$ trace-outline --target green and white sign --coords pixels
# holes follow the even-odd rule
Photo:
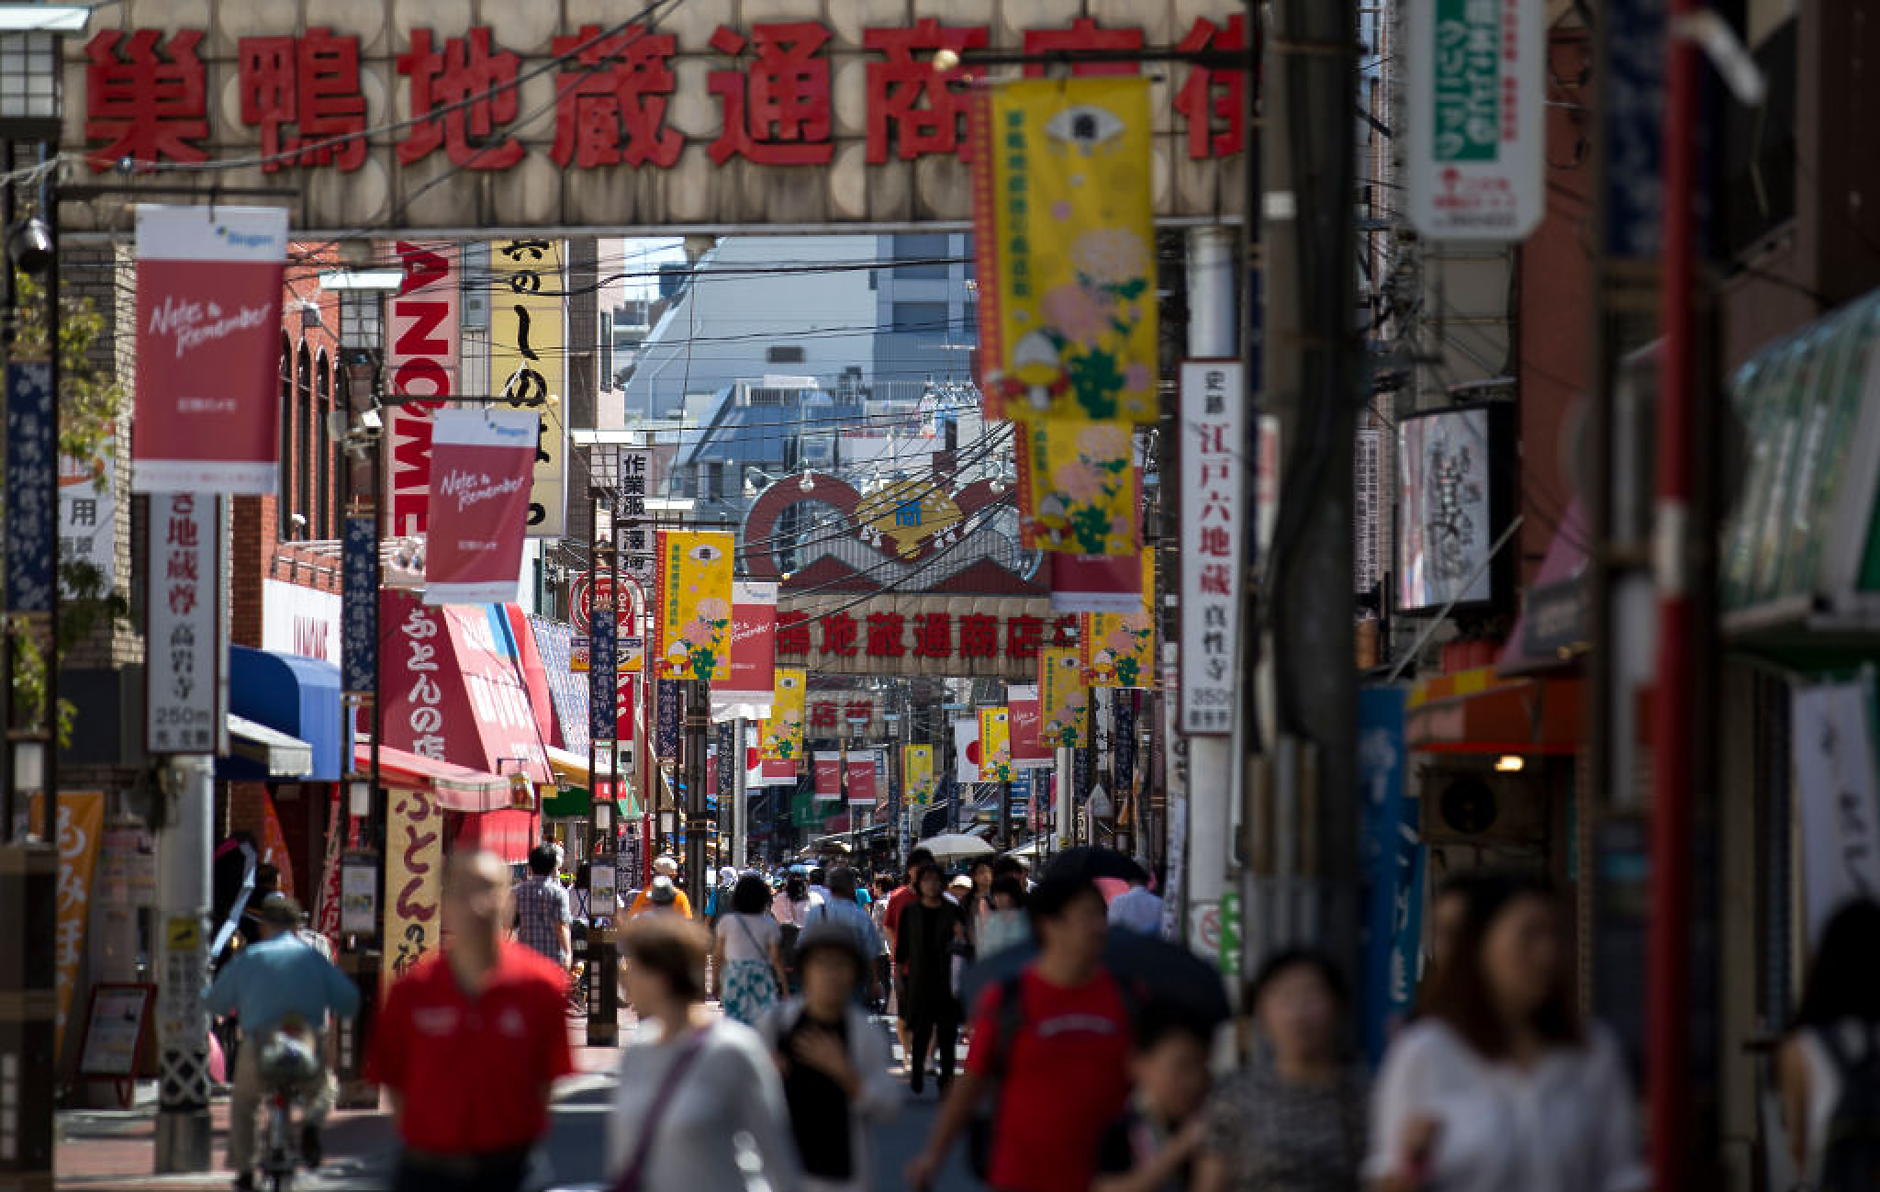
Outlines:
[[[1546,39],[1542,0],[1407,0],[1406,53],[1409,218],[1419,234],[1436,239],[1506,241],[1522,240],[1537,226],[1544,211],[1544,70]]]

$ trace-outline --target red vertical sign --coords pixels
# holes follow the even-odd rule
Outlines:
[[[398,293],[386,304],[386,378],[393,393],[403,398],[433,398],[457,392],[460,317],[458,251],[455,245],[396,243],[404,275]],[[427,530],[432,451],[432,421],[443,403],[435,400],[408,400],[388,407],[384,431],[389,449],[389,532],[394,535],[420,534]]]
[[[520,579],[521,558],[540,423],[536,412],[524,410],[439,410],[433,425],[430,512],[426,566],[426,603],[455,604],[500,602],[514,596]]]
[[[876,778],[876,753],[871,750],[849,752],[847,765],[848,779],[847,801],[853,807],[873,807],[877,801]]]
[[[1041,730],[1041,710],[1038,687],[1034,685],[1010,685],[1007,689],[1008,724],[1012,764],[1015,769],[1041,768],[1051,766],[1054,762],[1051,751],[1043,744]]]
[[[814,752],[812,756],[812,770],[814,782],[814,792],[816,800],[833,800],[841,798],[842,756],[841,752]]]

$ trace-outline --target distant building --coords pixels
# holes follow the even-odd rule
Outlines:
[[[873,344],[873,373],[879,396],[932,384],[963,383],[971,378],[978,340],[971,236],[961,233],[883,235],[878,240],[877,256],[887,265],[875,274],[875,320],[880,329]]]

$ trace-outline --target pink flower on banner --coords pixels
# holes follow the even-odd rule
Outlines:
[[[1110,534],[1114,537],[1124,539],[1129,538],[1132,528],[1132,524],[1129,518],[1120,515],[1112,518],[1110,526]]]
[[[1072,205],[1066,200],[1058,200],[1052,206],[1051,212],[1053,219],[1059,222],[1066,222],[1072,217]]]
[[[1131,445],[1131,436],[1128,427],[1117,423],[1101,422],[1086,425],[1078,432],[1077,447],[1080,455],[1089,460],[1103,462],[1128,458]]]
[[[1149,618],[1146,613],[1139,610],[1120,615],[1120,624],[1122,628],[1134,634],[1146,631],[1150,628]]]
[[[1150,368],[1145,364],[1138,362],[1130,365],[1126,368],[1124,378],[1125,389],[1129,391],[1140,391],[1149,389],[1154,381]]]
[[[1049,289],[1043,297],[1042,308],[1045,321],[1069,339],[1085,345],[1094,345],[1108,328],[1108,317],[1099,299],[1084,287],[1072,284],[1062,284]]]
[[[709,597],[698,601],[697,610],[699,618],[704,621],[724,620],[730,616],[731,608],[725,600],[715,597]]]
[[[1135,233],[1119,228],[1102,228],[1086,232],[1077,239],[1072,250],[1073,260],[1079,272],[1098,284],[1121,285],[1145,276],[1149,267],[1149,256],[1142,238]]]
[[[1110,631],[1104,638],[1104,643],[1112,651],[1119,655],[1133,652],[1135,645],[1135,636],[1125,629],[1119,628]]]
[[[687,638],[696,646],[706,646],[713,643],[715,636],[715,627],[706,619],[701,617],[693,622],[687,629]]]
[[[1056,468],[1052,478],[1054,487],[1077,503],[1093,502],[1101,498],[1103,490],[1101,477],[1095,469],[1085,464],[1077,463],[1068,463]]]

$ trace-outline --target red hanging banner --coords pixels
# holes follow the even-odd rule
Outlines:
[[[847,767],[848,782],[847,801],[851,807],[873,807],[877,800],[876,767],[876,753],[871,750],[852,751],[848,754]]]
[[[287,246],[287,211],[279,208],[138,205],[136,213],[136,345],[138,369],[132,436],[132,491],[272,495],[277,489],[282,280]]]
[[[1008,722],[1011,763],[1014,769],[1046,768],[1055,764],[1051,752],[1043,742],[1041,732],[1041,711],[1038,687],[1034,685],[1010,685],[1007,689]]]
[[[842,754],[838,752],[814,752],[812,758],[815,799],[820,800],[836,800],[841,798],[842,778]]]
[[[430,604],[499,603],[516,595],[540,425],[538,414],[527,410],[440,410],[434,415],[425,601]]]

